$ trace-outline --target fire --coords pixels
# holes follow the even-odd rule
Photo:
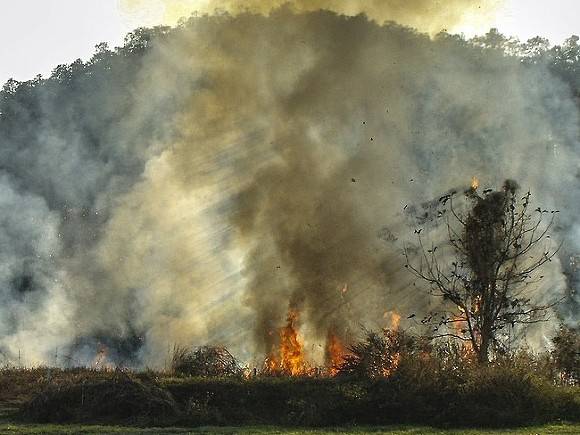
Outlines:
[[[111,364],[108,360],[108,348],[103,343],[99,343],[95,357],[92,362],[91,366],[96,369],[108,369],[113,368]]]
[[[287,324],[279,330],[279,337],[280,341],[278,350],[270,355],[265,362],[266,368],[269,373],[277,373],[295,376],[304,375],[307,371],[307,366],[304,355],[304,347],[301,339],[300,339],[296,325],[298,318],[298,311],[290,309],[287,318]]]
[[[387,348],[385,349],[385,353],[381,355],[381,359],[379,375],[383,377],[391,377],[398,369],[402,359],[401,348],[401,342],[402,332],[398,330],[399,326],[400,316],[396,313],[394,313],[391,323],[392,328],[385,328],[383,331],[387,344]]]
[[[391,325],[390,329],[395,331],[399,329],[401,318],[401,316],[396,312],[392,312],[391,317]]]
[[[390,324],[388,328],[386,328],[394,331],[398,330],[400,326],[401,316],[395,311],[386,311],[383,316],[384,320],[390,317]]]
[[[277,359],[276,355],[272,354],[272,355],[268,356],[265,361],[265,365],[268,373],[274,373],[278,371],[279,363],[278,359]]]
[[[280,330],[280,365],[284,372],[294,376],[305,373],[306,367],[304,356],[303,345],[299,338],[295,325],[298,318],[298,314],[296,311],[290,310],[287,320],[287,325]]]
[[[400,352],[395,353],[391,356],[388,366],[383,368],[382,373],[384,377],[389,377],[393,375],[395,373],[399,366],[401,361],[401,356]]]
[[[471,189],[475,191],[476,190],[478,189],[480,183],[478,178],[475,176],[473,176],[471,182]]]
[[[396,344],[400,338],[400,331],[399,331],[401,319],[401,315],[394,311],[387,311],[384,315],[384,319],[390,317],[390,326],[384,329],[384,334],[392,349],[397,349]],[[396,351],[385,355],[381,375],[384,377],[389,377],[393,375],[399,367],[402,357],[400,351]]]
[[[452,324],[455,335],[462,337],[466,337],[467,320],[466,315],[454,316]],[[465,341],[461,346],[462,355],[462,359],[467,359],[472,357],[474,353],[473,348],[471,341]],[[458,307],[461,313],[465,313],[465,311],[460,307]]]
[[[332,376],[336,376],[339,370],[338,370],[340,366],[344,360],[345,355],[348,353],[347,349],[342,342],[339,337],[330,330],[327,337],[326,350],[326,361],[328,369],[328,373]]]
[[[264,372],[271,375],[298,376],[336,376],[347,356],[351,354],[348,348],[332,328],[328,330],[325,347],[325,367],[315,367],[307,362],[303,341],[299,335],[298,324],[299,312],[291,308],[288,313],[286,324],[278,330],[279,342],[264,361]],[[389,377],[398,369],[402,358],[400,351],[400,341],[402,332],[400,330],[401,315],[394,311],[387,311],[384,316],[390,326],[383,331],[389,344],[389,350],[379,356],[380,361],[376,375],[384,377]]]
[[[460,315],[461,316],[454,316],[452,325],[453,327],[454,333],[458,335],[459,336],[463,337],[464,333],[464,327],[466,322],[465,317]],[[464,312],[461,308],[460,309],[461,312]]]

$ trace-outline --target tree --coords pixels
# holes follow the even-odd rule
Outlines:
[[[478,47],[489,50],[494,50],[505,55],[511,56],[518,55],[520,42],[517,38],[507,37],[499,32],[497,28],[492,28],[488,33],[482,36],[476,36],[470,40],[471,44]]]
[[[557,368],[560,370],[561,379],[570,384],[577,384],[580,380],[580,332],[576,329],[562,325],[553,340],[554,347],[551,353]]]
[[[447,218],[448,252],[453,260],[447,265],[442,261],[436,247],[425,248],[419,231],[419,243],[414,258],[410,249],[405,247],[406,266],[415,276],[427,283],[432,294],[444,298],[443,311],[439,313],[430,313],[422,322],[433,327],[433,337],[450,337],[466,342],[481,363],[489,362],[492,347],[505,345],[507,331],[517,325],[527,325],[547,320],[549,309],[555,305],[540,305],[533,303],[524,293],[525,288],[544,279],[538,273],[545,264],[551,261],[560,248],[540,247],[542,241],[549,242],[550,238],[549,232],[553,225],[557,210],[550,211],[539,208],[530,214],[530,191],[519,199],[517,182],[508,179],[500,191],[486,190],[482,195],[478,195],[476,183],[464,193],[471,206],[463,214],[455,210],[453,202],[456,191],[444,196],[439,200],[445,208],[448,203],[451,218]],[[547,224],[544,219],[546,215],[551,216]]]

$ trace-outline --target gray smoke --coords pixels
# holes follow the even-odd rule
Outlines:
[[[150,39],[135,34],[117,54],[102,49],[90,63],[74,65],[45,81],[6,92],[0,119],[1,178],[0,217],[2,298],[0,348],[13,361],[21,350],[29,364],[52,360],[56,348],[76,361],[91,362],[100,343],[109,347],[111,360],[161,366],[171,344],[223,344],[246,361],[268,352],[289,308],[299,310],[301,330],[312,358],[318,358],[329,328],[346,340],[358,334],[360,325],[384,327],[386,312],[421,313],[440,303],[416,287],[402,266],[401,248],[419,224],[435,242],[441,238],[441,226],[421,223],[422,208],[455,186],[466,187],[475,174],[485,187],[499,188],[506,177],[516,179],[542,206],[561,210],[560,229],[553,237],[566,240],[569,252],[580,251],[577,222],[579,151],[578,109],[568,87],[541,66],[527,66],[496,51],[479,49],[449,34],[433,38],[394,24],[379,25],[362,16],[350,18],[322,11],[301,14],[282,8],[266,16],[247,14],[195,18],[175,29],[158,28]],[[565,254],[560,261],[549,264],[541,294],[552,300],[566,291]],[[577,321],[577,313],[567,313],[570,321]]]

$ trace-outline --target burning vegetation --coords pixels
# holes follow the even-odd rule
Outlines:
[[[304,342],[300,334],[298,324],[299,314],[297,310],[291,308],[288,313],[286,324],[278,330],[278,336],[279,342],[265,359],[263,374],[277,376],[326,376],[333,377],[346,374],[352,374],[361,371],[372,377],[390,377],[397,369],[401,360],[402,337],[406,335],[400,329],[401,316],[396,312],[386,312],[384,316],[390,318],[390,326],[383,329],[382,333],[367,332],[365,341],[352,345],[347,345],[336,332],[334,328],[329,329],[326,339],[324,358],[324,366],[318,367],[308,360],[305,350]]]
[[[553,49],[540,39],[520,44],[495,32],[469,41],[443,33],[431,39],[409,28],[319,10],[321,2],[301,2],[314,5],[302,14],[284,7],[269,14],[211,15],[194,17],[176,28],[139,29],[127,36],[125,47],[110,49],[102,43],[90,61],[58,66],[51,76],[25,82],[9,81],[0,92],[0,137],[3,153],[2,190],[5,273],[0,277],[6,302],[0,309],[11,324],[0,337],[6,361],[51,362],[56,349],[88,365],[93,360],[95,340],[103,340],[110,350],[93,363],[101,368],[104,360],[141,366],[163,366],[168,343],[220,344],[250,359],[268,356],[272,372],[308,373],[310,345],[315,337],[321,351],[314,360],[329,367],[339,363],[341,350],[353,344],[343,330],[382,322],[384,301],[406,315],[431,305],[429,297],[419,291],[411,295],[399,250],[410,220],[424,236],[437,231],[434,223],[426,224],[421,205],[462,182],[485,202],[486,193],[471,176],[477,173],[482,184],[509,174],[566,215],[553,239],[567,239],[567,246],[553,260],[550,275],[558,293],[565,278],[555,265],[577,254],[578,179],[576,71],[580,50],[576,37]],[[281,339],[279,327],[290,301],[300,301],[301,321],[310,335],[300,336],[296,319]],[[507,322],[526,309],[521,304],[500,315]],[[574,321],[577,305],[569,303],[564,313]],[[573,262],[565,269],[574,283],[578,276]],[[493,315],[489,297],[481,309]],[[376,61],[380,52],[393,61]]]
[[[0,369],[0,401],[18,405],[24,418],[37,422],[55,422],[140,423],[155,425],[218,425],[226,423],[250,424],[254,423],[314,426],[352,424],[362,425],[403,423],[460,425],[481,427],[539,423],[563,419],[573,422],[580,421],[580,407],[578,403],[578,358],[580,347],[578,331],[563,328],[554,341],[554,351],[543,355],[521,352],[503,355],[486,367],[466,358],[452,341],[433,343],[400,329],[386,328],[380,331],[369,331],[347,348],[334,377],[319,379],[314,370],[305,372],[299,377],[288,375],[273,381],[270,376],[243,376],[238,364],[225,349],[204,347],[194,349],[176,348],[173,369],[169,372],[79,369]],[[341,355],[346,348],[328,334],[328,348],[335,346],[336,355]],[[471,412],[464,412],[468,402]]]
[[[299,336],[297,324],[298,318],[298,311],[290,309],[287,318],[287,324],[279,330],[279,345],[277,349],[273,349],[271,353],[266,359],[265,363],[267,372],[274,375],[279,374],[293,376],[299,376],[307,374],[308,368],[305,358],[304,351],[304,344]]]
[[[327,338],[326,347],[326,353],[325,357],[327,370],[330,376],[336,376],[339,372],[341,367],[344,362],[345,358],[349,353],[349,351],[339,337],[331,330],[329,330]]]
[[[333,329],[329,329],[326,340],[325,353],[325,367],[317,367],[309,361],[306,355],[304,343],[303,339],[300,335],[298,323],[299,317],[299,312],[294,309],[290,309],[287,316],[287,321],[285,325],[279,329],[278,334],[279,343],[275,346],[264,362],[264,370],[265,374],[278,376],[318,376],[323,375],[336,376],[338,373],[346,355],[349,354],[348,348]]]

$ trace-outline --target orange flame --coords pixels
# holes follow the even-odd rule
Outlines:
[[[401,361],[401,356],[400,352],[396,352],[392,357],[388,366],[389,367],[384,367],[382,371],[384,377],[389,377],[395,373],[399,366]]]
[[[401,332],[399,331],[401,319],[401,315],[395,311],[388,311],[384,313],[384,319],[390,317],[390,323],[389,327],[384,329],[385,336],[391,347],[396,346],[396,342],[400,339]],[[401,362],[402,354],[398,351],[390,354],[385,355],[386,359],[383,366],[381,375],[384,377],[391,377],[397,370]]]
[[[390,329],[394,330],[398,330],[400,325],[401,317],[397,312],[393,312],[391,315],[391,327]]]
[[[467,314],[463,315],[455,316],[454,315],[452,324],[454,332],[457,336],[462,337],[466,337],[467,321]],[[461,346],[462,359],[467,359],[472,357],[474,353],[473,348],[471,341],[464,341]],[[461,313],[465,313],[465,310],[460,307],[458,307]]]
[[[383,316],[384,320],[390,317],[390,324],[388,328],[386,328],[395,331],[399,329],[401,320],[401,315],[400,315],[395,311],[386,311]]]
[[[343,361],[345,356],[348,352],[346,348],[338,336],[331,330],[329,330],[327,338],[326,349],[326,362],[330,376],[335,376],[338,374],[339,368]]]
[[[268,372],[274,374],[283,374],[293,376],[305,375],[307,371],[307,366],[304,355],[303,343],[298,334],[296,323],[298,319],[298,312],[290,308],[287,319],[287,325],[279,329],[279,336],[280,342],[277,351],[274,351],[266,358],[265,365]]]
[[[284,373],[294,376],[305,373],[306,367],[304,356],[303,345],[298,335],[295,325],[298,318],[298,314],[295,310],[290,310],[287,320],[287,325],[280,330],[280,365]]]
[[[471,182],[471,189],[475,191],[476,190],[478,189],[480,183],[478,178],[475,176],[473,176]]]

